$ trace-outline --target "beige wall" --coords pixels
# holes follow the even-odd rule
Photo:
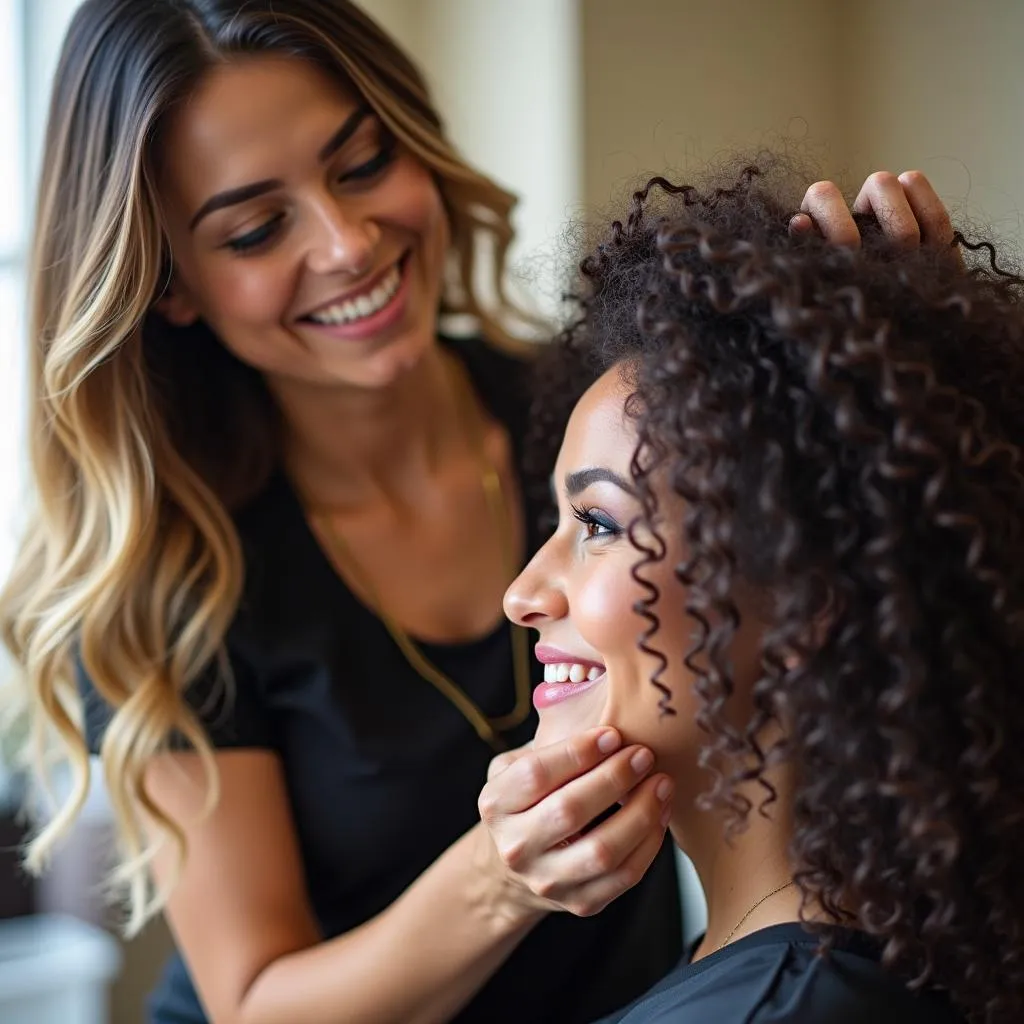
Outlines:
[[[687,0],[582,0],[585,197],[590,205],[602,206],[639,175],[656,169],[697,170],[717,155],[764,144],[776,146],[807,133],[809,158],[826,174],[855,189],[870,170],[923,168],[953,209],[1019,243],[1024,235],[1020,210],[1024,209],[1024,0]]]
[[[553,313],[560,286],[553,272],[553,242],[581,195],[582,118],[580,104],[579,6],[577,0],[361,0],[362,6],[402,43],[423,69],[451,139],[472,163],[521,198],[513,217],[517,238],[510,252],[512,291],[526,303]],[[489,291],[487,268],[481,268],[482,294]]]
[[[640,175],[671,170],[682,174],[699,169],[719,154],[781,144],[784,139],[806,137],[808,149],[829,171],[843,162],[829,145],[840,133],[842,96],[836,69],[842,44],[835,3],[815,0],[582,0],[584,129],[584,193],[588,204],[602,208]]]
[[[845,127],[851,168],[862,174],[875,167],[904,168],[917,165],[930,176],[945,199],[972,219],[1019,244],[1024,237],[1020,218],[1024,205],[1024,0],[860,0],[846,9],[844,70],[852,115]]]

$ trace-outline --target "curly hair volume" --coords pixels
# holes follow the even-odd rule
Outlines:
[[[1024,316],[1021,279],[998,269],[990,244],[896,252],[865,222],[861,249],[833,247],[818,237],[791,237],[787,226],[795,206],[775,175],[748,166],[729,187],[699,189],[654,178],[582,262],[575,317],[540,372],[536,450],[544,465],[581,388],[612,364],[628,366],[635,389],[628,406],[639,434],[632,470],[651,530],[680,530],[687,556],[675,569],[698,634],[695,650],[678,653],[697,678],[700,723],[709,736],[703,759],[715,779],[706,804],[725,808],[735,829],[755,807],[737,789],[783,757],[796,767],[792,861],[805,902],[880,939],[885,964],[912,985],[944,988],[972,1022],[1020,1022],[1024,1015],[1024,764],[1015,737],[1024,736]],[[753,719],[740,729],[727,714],[733,686],[727,655],[740,614],[730,595],[740,578],[771,596]],[[681,523],[657,516],[656,475],[686,501]],[[637,608],[647,622],[643,644],[658,630],[657,593]],[[767,749],[760,740],[768,722],[780,722],[785,738]],[[645,551],[637,573],[659,553]]]

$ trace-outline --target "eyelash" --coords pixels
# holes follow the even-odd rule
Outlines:
[[[240,255],[247,255],[266,245],[272,238],[279,224],[284,218],[284,214],[276,214],[261,225],[243,235],[229,240],[225,243],[227,248]],[[394,159],[396,147],[394,140],[390,139],[385,141],[377,154],[369,160],[339,177],[339,182],[356,181],[364,181],[375,176],[384,170]]]
[[[586,540],[591,540],[603,538],[613,538],[622,534],[622,529],[615,521],[605,514],[599,512],[592,508],[582,508],[575,505],[571,505],[573,515],[587,530]],[[590,532],[598,530],[605,532]]]

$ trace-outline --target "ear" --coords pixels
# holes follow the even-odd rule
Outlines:
[[[195,323],[201,316],[197,305],[188,289],[183,285],[178,275],[174,274],[163,292],[154,304],[154,308],[171,324],[178,327],[187,327]]]

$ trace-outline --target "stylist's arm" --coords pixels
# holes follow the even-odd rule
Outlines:
[[[201,821],[205,789],[196,755],[168,755],[153,764],[147,776],[151,795],[175,820],[187,823],[188,858],[169,899],[168,916],[179,942],[186,948],[211,1021],[220,1024],[431,1024],[450,1019],[479,989],[539,920],[552,908],[592,915],[638,881],[658,851],[664,831],[656,788],[665,776],[650,776],[651,757],[639,746],[622,747],[615,729],[585,733],[540,751],[522,749],[496,759],[479,803],[484,820],[446,850],[395,902],[360,926],[325,942],[311,911],[281,767],[275,755],[250,750],[216,754],[222,791],[215,811]],[[624,807],[584,837],[566,843],[598,815],[633,793]],[[156,884],[169,887],[174,880],[173,861],[164,856],[153,865]]]

